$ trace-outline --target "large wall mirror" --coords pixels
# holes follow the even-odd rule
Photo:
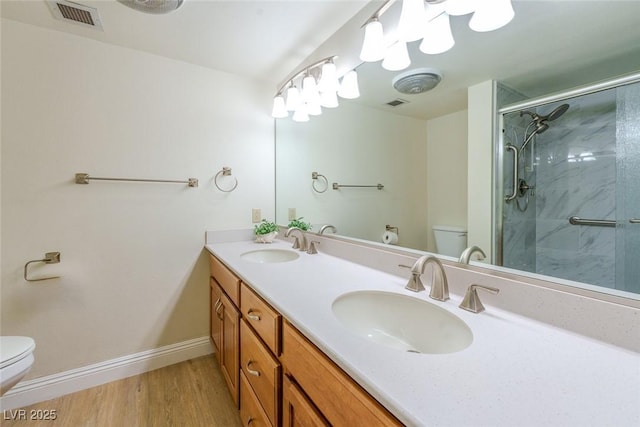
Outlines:
[[[343,100],[337,109],[327,109],[304,124],[283,118],[276,121],[276,221],[285,226],[293,215],[312,223],[316,232],[324,224],[336,225],[339,235],[381,243],[388,227],[397,232],[399,246],[436,253],[433,228],[438,225],[466,227],[474,212],[469,209],[468,181],[479,168],[494,169],[491,161],[480,163],[468,157],[468,138],[475,130],[469,126],[468,88],[492,80],[498,82],[495,96],[502,105],[534,98],[630,73],[640,72],[640,2],[618,1],[514,1],[515,19],[506,27],[493,33],[473,33],[468,27],[468,17],[458,17],[451,22],[456,44],[452,50],[443,54],[428,56],[419,51],[416,42],[409,45],[412,64],[407,70],[425,68],[434,69],[442,74],[442,81],[434,90],[416,95],[401,94],[392,87],[392,79],[401,72],[386,71],[377,63],[364,63],[357,68],[362,97],[356,100]],[[594,120],[578,113],[589,108],[587,103],[564,111],[564,118],[558,118],[544,137],[563,137],[575,131],[567,124],[570,119],[577,128],[584,129]],[[640,300],[640,294],[629,287],[616,288],[610,279],[568,278],[571,284]],[[510,251],[516,246],[524,255],[510,268],[527,272],[527,250],[536,252],[536,237],[512,235]],[[612,198],[595,199],[598,216],[610,214]],[[535,273],[567,280],[558,265]],[[533,116],[510,113],[516,126],[526,126]],[[609,102],[603,109],[591,108],[601,116],[612,115],[617,106]],[[497,191],[509,191],[509,182],[486,191],[497,199],[504,198]],[[554,230],[552,222],[547,222],[546,236],[555,235],[562,242],[562,230]],[[591,253],[599,262],[613,263],[604,250]],[[531,206],[542,206],[542,193],[529,193]],[[538,107],[540,117],[560,106],[561,102]],[[628,147],[640,147],[640,135],[627,137]],[[534,136],[530,144],[536,149],[551,143]],[[640,197],[625,186],[629,206]],[[532,151],[528,160],[532,164],[542,160]],[[545,162],[558,153],[557,149],[545,152]],[[599,138],[597,128],[595,132],[583,140]],[[492,214],[501,216],[505,213],[497,207]],[[639,114],[640,106],[624,114]],[[620,251],[634,250],[628,243]],[[497,248],[482,248],[495,254]],[[507,209],[518,209],[513,201]],[[627,253],[627,267],[633,263]],[[602,229],[584,234],[597,235]],[[614,276],[619,268],[610,269]],[[627,106],[633,95],[627,95]],[[615,240],[607,246],[616,247]]]

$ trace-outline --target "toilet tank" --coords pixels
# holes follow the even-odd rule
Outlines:
[[[432,228],[435,236],[436,250],[438,254],[447,255],[454,257],[459,257],[466,247],[467,245],[467,231],[464,227],[443,225],[436,225]]]

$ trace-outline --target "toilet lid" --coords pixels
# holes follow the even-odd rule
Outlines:
[[[17,336],[0,336],[0,369],[15,362],[25,357],[33,351],[35,347],[35,342],[31,337]]]

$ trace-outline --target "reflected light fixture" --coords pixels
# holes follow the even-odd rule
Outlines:
[[[347,99],[357,99],[360,95],[358,81],[357,72],[354,70],[350,70],[352,71],[347,72],[343,78],[341,84],[339,91],[336,93],[341,97]]]
[[[438,54],[443,53],[449,50],[456,44],[452,34],[449,15],[445,13],[442,13],[431,20],[425,23],[424,32],[424,37],[419,47],[420,51],[426,54]]]
[[[498,29],[509,23],[513,18],[515,14],[510,0],[486,0],[482,2],[479,2],[473,15],[469,22],[469,27],[473,30],[479,32],[486,32]]]
[[[365,24],[365,36],[359,58],[365,62],[375,62],[383,59],[386,52],[386,47],[384,39],[382,23],[375,17]]]
[[[352,99],[359,97],[359,91],[356,71],[352,70],[345,74],[341,85],[334,60],[337,56],[330,56],[314,63],[296,72],[279,89],[273,100],[272,118],[283,118],[288,116],[288,112],[293,111],[292,119],[297,122],[305,122],[310,120],[309,115],[322,115],[322,107],[329,108],[338,108],[338,95],[344,98]],[[297,89],[296,82],[300,85],[301,91]],[[286,99],[282,94],[286,94]]]
[[[381,60],[383,68],[396,71],[407,67],[411,64],[404,56],[403,47],[398,45],[398,41],[405,43],[422,39],[420,50],[427,54],[438,54],[448,51],[456,44],[451,30],[450,17],[473,14],[469,22],[469,26],[473,31],[483,32],[496,30],[509,23],[514,18],[514,13],[511,0],[388,0],[364,23],[365,33],[360,58],[365,62],[375,62]],[[394,4],[399,1],[402,3],[395,37],[387,37],[386,43],[382,24],[380,20],[383,14]],[[387,43],[394,42],[391,46],[387,48]]]
[[[397,42],[390,46],[386,55],[382,62],[382,67],[387,70],[393,71],[397,71],[402,70],[408,67],[411,63],[406,42],[399,40]]]
[[[406,42],[416,41],[423,37],[423,28],[425,17],[425,0],[402,0],[402,7],[397,30],[399,40]]]

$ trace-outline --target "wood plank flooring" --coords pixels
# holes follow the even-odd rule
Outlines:
[[[5,427],[22,426],[35,427],[113,427],[117,426],[130,427],[231,427],[242,426],[238,411],[234,405],[214,356],[210,355],[187,361],[57,398],[26,407],[24,415],[26,419],[10,419],[18,417],[18,410],[6,411],[0,415],[0,426]],[[55,420],[39,420],[30,418],[41,418],[55,409]]]

